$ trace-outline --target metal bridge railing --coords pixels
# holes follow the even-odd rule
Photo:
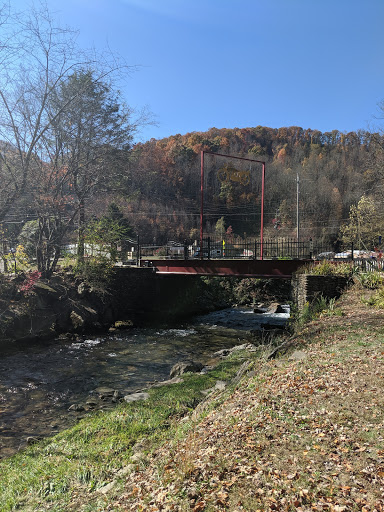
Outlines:
[[[380,251],[360,251],[354,250],[353,245],[338,248],[338,252],[311,239],[298,241],[292,238],[276,238],[263,240],[263,248],[260,238],[232,235],[223,236],[208,236],[203,239],[203,247],[200,249],[200,242],[196,240],[170,240],[163,244],[147,243],[139,238],[123,240],[117,246],[117,255],[120,264],[145,265],[145,261],[168,259],[249,259],[260,260],[263,253],[263,259],[298,259],[302,260],[311,259],[316,260],[353,261],[354,266],[364,271],[379,270],[384,271],[384,258]],[[6,271],[6,265],[1,265],[5,260],[4,256],[12,252],[15,243],[8,240],[1,240],[0,253],[0,272]],[[85,256],[89,257],[96,256],[101,254],[108,257],[108,248],[95,245],[86,247]],[[77,244],[66,244],[61,247],[61,256],[75,256],[77,252]]]
[[[232,236],[228,236],[224,238],[208,237],[203,240],[203,257],[208,258],[226,258],[261,259],[262,254],[264,259],[309,259],[313,257],[314,245],[311,240],[298,242],[297,240],[288,238],[270,239],[264,239],[262,243],[259,238],[243,238]],[[198,254],[200,249],[198,248]]]

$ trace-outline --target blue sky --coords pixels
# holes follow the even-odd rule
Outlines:
[[[138,70],[124,83],[123,94],[128,104],[137,108],[147,105],[157,118],[157,125],[142,129],[141,140],[216,128],[240,128],[261,125],[275,128],[293,125],[325,131],[336,129],[343,132],[376,128],[377,104],[384,99],[384,0],[81,0],[47,0],[47,5],[63,23],[80,30],[79,44],[84,47],[94,46],[100,49],[107,45],[130,65],[138,65]],[[11,0],[15,7],[27,6],[29,1]]]

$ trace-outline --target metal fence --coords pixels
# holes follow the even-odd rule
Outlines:
[[[225,258],[236,259],[275,259],[311,259],[322,249],[311,240],[297,242],[297,240],[289,238],[268,239],[264,239],[263,244],[259,238],[244,238],[233,236],[226,237],[208,237],[204,238],[202,248],[199,241],[169,241],[162,245],[139,243],[140,257],[146,259],[150,258],[183,259],[193,258],[204,259],[221,259]]]
[[[297,240],[288,238],[264,239],[262,243],[259,238],[245,238],[228,236],[224,238],[208,237],[203,240],[203,258],[221,258],[260,259],[263,257],[265,259],[308,259],[312,258],[314,254],[314,245],[312,240],[298,242]],[[195,252],[190,256],[195,257],[201,257],[200,251],[200,247],[196,247]]]
[[[145,261],[160,259],[262,259],[303,259],[345,261],[353,261],[354,265],[363,271],[384,270],[384,258],[380,251],[365,251],[355,250],[353,245],[346,247],[338,246],[338,253],[332,248],[324,245],[313,239],[298,241],[292,238],[282,238],[264,239],[262,244],[260,238],[231,235],[220,236],[209,236],[204,238],[202,248],[199,240],[170,240],[163,244],[147,243],[139,238],[123,240],[115,249],[120,264],[145,265]],[[89,257],[101,255],[110,257],[107,246],[90,245],[86,244],[85,251],[85,257]],[[6,240],[0,240],[3,256],[0,260],[0,271],[4,271],[3,261],[6,254],[14,254],[14,248],[15,244]],[[77,244],[66,244],[61,247],[61,256],[75,257],[77,250]],[[10,268],[13,261],[9,261]]]

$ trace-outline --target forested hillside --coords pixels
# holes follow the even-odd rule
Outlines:
[[[100,199],[105,206],[108,201],[115,200],[143,239],[160,242],[168,238],[196,238],[199,221],[200,197],[200,151],[205,151],[266,161],[265,206],[265,236],[289,236],[295,234],[297,201],[297,176],[299,176],[299,209],[302,238],[321,238],[327,243],[338,239],[340,226],[348,220],[350,207],[358,202],[364,194],[373,194],[378,183],[381,135],[363,131],[344,134],[336,130],[324,133],[299,127],[271,128],[258,126],[254,128],[230,129],[211,129],[207,132],[194,132],[135,145],[127,161],[123,178],[109,195],[99,198],[97,209],[100,212]],[[240,161],[206,155],[205,162],[204,218],[206,231],[212,233],[231,227],[236,234],[258,235],[260,227],[261,164]],[[229,166],[243,173],[244,180],[222,179],[222,170]]]
[[[341,226],[350,223],[350,209],[366,195],[372,201],[364,204],[365,223],[371,225],[367,235],[368,243],[381,233],[382,135],[365,131],[343,133],[336,131],[324,133],[299,127],[273,128],[259,126],[254,128],[232,129],[211,129],[207,132],[194,132],[158,140],[153,139],[110,154],[103,148],[102,164],[92,168],[92,173],[84,174],[82,196],[85,207],[81,210],[82,222],[98,232],[97,239],[103,238],[110,229],[116,230],[116,220],[124,218],[124,232],[132,236],[139,235],[143,243],[164,244],[167,240],[192,241],[199,238],[201,196],[200,192],[201,150],[229,157],[205,154],[204,169],[204,234],[222,236],[226,231],[242,237],[260,235],[261,192],[261,163],[228,158],[234,156],[266,162],[264,225],[264,237],[296,237],[297,187],[299,191],[300,236],[302,240],[314,239],[329,247],[342,237]],[[59,231],[61,243],[77,242],[79,225],[75,216],[66,229],[58,230],[51,220],[58,216],[61,226],[68,214],[74,215],[77,210],[73,206],[75,181],[71,186],[65,167],[45,176],[47,167],[43,165],[41,177],[32,175],[33,180],[23,197],[10,211],[11,224],[4,223],[6,237],[26,243],[29,238],[37,248],[36,222],[50,223],[53,235]],[[62,188],[60,184],[64,172],[67,188]],[[120,228],[111,237],[119,238],[122,224],[118,221]],[[102,218],[100,225],[93,224]],[[45,192],[38,192],[43,185]],[[56,192],[60,186],[60,196]]]

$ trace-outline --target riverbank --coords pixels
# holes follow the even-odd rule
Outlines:
[[[38,277],[33,280],[33,273],[21,274],[14,276],[0,276],[0,347],[14,343],[39,341],[60,336],[74,339],[79,335],[106,332],[110,329],[167,324],[188,316],[220,306],[220,297],[213,297],[201,279],[186,279],[182,276],[171,277],[165,281],[150,268],[128,268],[114,267],[102,282],[68,271],[55,274],[48,280]]]
[[[51,339],[60,336],[72,339],[79,335],[105,332],[116,327],[123,328],[130,326],[147,327],[151,325],[170,325],[198,314],[209,312],[228,307],[235,303],[246,304],[258,301],[290,300],[290,284],[285,280],[269,280],[225,278],[201,278],[197,276],[173,275],[169,276],[157,275],[153,268],[113,267],[103,282],[69,271],[57,273],[48,280],[41,279],[36,273],[21,273],[15,276],[0,275],[0,348],[23,342],[39,342],[43,339]]]
[[[382,391],[384,352],[384,311],[370,307],[361,301],[361,296],[373,293],[355,287],[347,292],[332,310],[306,325],[282,347],[283,355],[269,359],[274,347],[261,347],[255,352],[240,351],[204,375],[185,374],[182,383],[150,389],[148,401],[120,405],[113,410],[84,419],[75,427],[51,439],[32,446],[0,464],[0,510],[101,511],[155,511],[160,510],[193,511],[288,510],[383,511],[384,463],[384,397]]]
[[[125,396],[148,387],[154,382],[163,381],[169,378],[172,367],[179,362],[192,359],[206,367],[217,363],[218,358],[212,354],[218,351],[228,350],[239,344],[260,343],[267,337],[275,336],[288,319],[289,312],[254,314],[251,307],[238,307],[226,309],[195,317],[187,322],[179,323],[172,327],[115,329],[114,332],[89,335],[77,335],[75,340],[62,338],[30,343],[18,343],[0,350],[0,398],[1,408],[0,431],[0,459],[8,457],[25,447],[32,439],[50,437],[76,424],[78,418],[97,411],[113,407]],[[279,329],[272,329],[276,325],[280,325]]]

